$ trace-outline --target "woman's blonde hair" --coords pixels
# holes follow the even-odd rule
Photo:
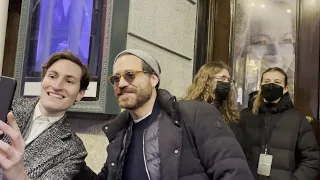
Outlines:
[[[257,115],[258,115],[259,111],[259,110],[261,106],[264,101],[261,93],[261,87],[260,89],[257,94],[257,95],[254,96],[255,99],[254,100],[252,108],[252,114]],[[264,74],[270,72],[277,72],[281,73],[284,77],[284,83],[286,88],[288,82],[288,78],[287,75],[281,68],[277,67],[272,67],[274,68],[270,68],[263,72],[263,75],[262,73],[260,84],[262,83]]]
[[[187,90],[186,95],[184,99],[187,100],[197,100],[204,101],[211,104],[215,103],[215,90],[216,86],[215,75],[225,69],[230,73],[230,70],[228,66],[222,62],[210,62],[202,66],[196,75],[193,81],[191,86]],[[238,122],[240,117],[237,104],[236,97],[235,89],[232,84],[229,92],[227,100],[220,105],[219,109],[226,123]]]

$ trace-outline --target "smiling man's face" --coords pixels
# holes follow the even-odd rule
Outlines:
[[[84,95],[84,91],[80,91],[80,84],[82,73],[80,66],[73,62],[69,60],[61,59],[56,62],[50,66],[45,75],[42,81],[41,85],[40,106],[41,106],[40,110],[44,111],[43,114],[46,114],[46,116],[55,116],[63,114],[73,105],[75,101],[80,101]]]

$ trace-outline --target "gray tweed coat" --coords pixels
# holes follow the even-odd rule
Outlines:
[[[65,115],[63,118],[54,124],[48,129],[45,131],[36,139],[26,146],[24,157],[24,163],[27,174],[31,180],[67,180],[72,179],[75,174],[80,170],[80,164],[83,163],[87,153],[83,144],[79,137],[71,130],[71,126],[66,121]],[[24,139],[26,139],[26,135],[29,133],[34,110],[39,98],[33,99],[25,99],[21,98],[13,101],[13,113]],[[3,137],[5,141],[9,142],[8,137]]]

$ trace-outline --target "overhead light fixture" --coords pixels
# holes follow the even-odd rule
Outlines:
[[[292,13],[292,10],[291,9],[287,9],[287,13]]]
[[[255,6],[255,2],[254,4],[253,2],[249,5],[254,6]]]
[[[260,5],[261,8],[265,8],[265,5],[263,4]]]

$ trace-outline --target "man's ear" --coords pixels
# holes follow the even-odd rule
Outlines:
[[[79,94],[77,96],[76,101],[79,101],[84,97],[85,93],[86,90],[80,90]]]
[[[151,83],[153,87],[156,87],[159,82],[159,78],[154,74],[152,74],[151,77]]]

